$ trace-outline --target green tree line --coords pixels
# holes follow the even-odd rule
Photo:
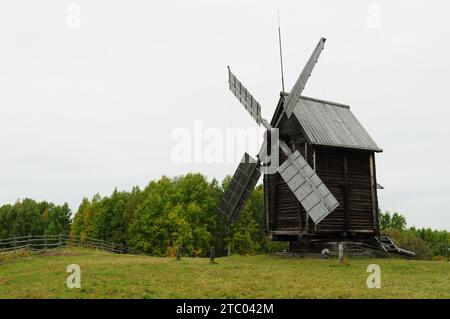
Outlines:
[[[4,205],[0,207],[0,238],[6,238],[33,235],[41,235],[45,234],[54,235],[63,234],[67,235],[70,231],[70,225],[71,211],[67,203],[60,206],[44,201],[40,202],[30,199],[19,200],[14,205]]]
[[[217,207],[230,180],[230,176],[220,183],[216,180],[208,181],[206,177],[200,174],[187,174],[187,175],[173,178],[165,177],[151,182],[143,189],[136,187],[130,192],[120,192],[116,190],[109,196],[103,197],[96,195],[90,200],[85,197],[72,222],[72,233],[83,238],[90,237],[126,243],[138,251],[159,256],[174,255],[177,247],[181,247],[183,254],[191,256],[207,256],[212,245],[216,247],[217,254],[224,255],[230,245],[233,252],[243,254],[254,254],[267,251],[278,245],[285,247],[285,244],[273,243],[267,240],[264,235],[264,203],[262,186],[257,187],[253,192],[245,208],[237,222],[232,224],[223,216],[217,213]]]
[[[18,201],[13,205],[4,205],[0,207],[0,238],[18,236],[50,234],[70,234],[83,238],[95,238],[127,244],[137,251],[158,256],[174,255],[178,246],[182,248],[182,254],[189,256],[207,256],[213,244],[219,255],[225,255],[229,245],[234,253],[245,254],[254,254],[287,248],[287,243],[270,242],[264,234],[264,197],[262,184],[254,189],[240,217],[235,223],[231,223],[223,216],[217,213],[217,207],[230,181],[230,176],[219,183],[215,178],[211,181],[201,174],[188,174],[174,178],[164,177],[151,182],[144,188],[135,187],[130,191],[119,191],[115,189],[110,196],[94,195],[91,199],[85,198],[71,219],[71,212],[67,203],[60,206],[45,201],[39,202],[29,199]],[[449,232],[426,229],[407,228],[406,219],[400,213],[380,212],[380,227],[383,233],[391,236],[399,247],[416,252],[420,258],[426,259],[446,254],[443,250],[449,239]]]

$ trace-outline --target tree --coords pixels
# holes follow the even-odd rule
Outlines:
[[[406,229],[406,218],[398,213],[396,212],[393,213],[391,220],[391,227],[395,229],[402,230]]]
[[[70,223],[71,211],[67,203],[65,203],[61,206],[56,206],[52,205],[48,210],[47,208],[48,216],[48,222],[46,226],[46,234],[57,235],[61,234],[68,235],[70,230]]]
[[[263,186],[259,185],[252,193],[243,211],[238,219],[234,224],[230,226],[230,234],[227,242],[231,244],[235,253],[246,254],[255,254],[261,250],[264,239],[265,212],[264,211],[264,195]]]
[[[405,230],[406,228],[406,218],[400,214],[396,212],[394,212],[392,216],[390,212],[388,211],[384,212],[384,213],[380,211],[379,218],[380,228],[382,231],[391,228],[401,230]]]
[[[129,242],[131,246],[137,250],[156,255],[165,255],[167,251],[167,245],[169,241],[169,230],[167,226],[169,212],[173,207],[172,203],[175,193],[172,180],[166,177],[164,177],[158,181],[152,181],[144,190],[144,198],[143,202],[137,209],[129,229]]]
[[[175,250],[177,246],[182,246],[184,253],[195,256],[204,256],[209,250],[217,224],[217,215],[216,211],[218,199],[217,193],[217,182],[213,180],[210,184],[202,174],[188,174],[183,176],[172,179],[165,177],[156,182],[151,182],[143,191],[144,202],[137,209],[129,229],[130,243],[134,248],[149,253],[157,255],[165,255]]]
[[[16,236],[41,235],[45,233],[54,234],[59,234],[61,233],[68,234],[70,227],[70,220],[71,212],[69,207],[66,203],[60,206],[45,201],[38,202],[28,198],[23,200],[19,200],[13,205],[5,205],[0,207],[0,237],[4,238]]]

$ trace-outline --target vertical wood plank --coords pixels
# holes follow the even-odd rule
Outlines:
[[[350,190],[349,189],[348,168],[348,162],[347,157],[345,154],[343,158],[344,160],[344,214],[345,218],[344,223],[344,228],[346,233],[346,237],[349,230],[350,218],[350,209],[349,204],[350,198],[349,194]]]
[[[378,202],[377,191],[376,184],[377,186],[376,175],[375,160],[375,156],[374,154],[370,154],[369,158],[370,162],[370,173],[371,183],[372,193],[371,191],[372,197],[372,202],[373,224],[373,228],[375,232],[376,235],[379,235],[379,230],[378,209]]]
[[[341,265],[344,261],[344,244],[341,242],[339,242],[338,247],[339,258],[339,262]]]

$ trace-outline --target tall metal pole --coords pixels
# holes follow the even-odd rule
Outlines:
[[[280,20],[279,11],[277,11],[278,21],[278,27],[279,45],[280,58],[281,70],[282,89],[283,94],[285,92],[284,79],[284,70],[283,63],[282,46],[281,33]]]

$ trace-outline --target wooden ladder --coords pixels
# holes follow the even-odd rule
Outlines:
[[[385,235],[381,236],[379,236],[375,237],[380,246],[382,250],[388,253],[392,253],[399,254],[411,257],[413,257],[416,255],[415,253],[398,247],[389,236]]]

